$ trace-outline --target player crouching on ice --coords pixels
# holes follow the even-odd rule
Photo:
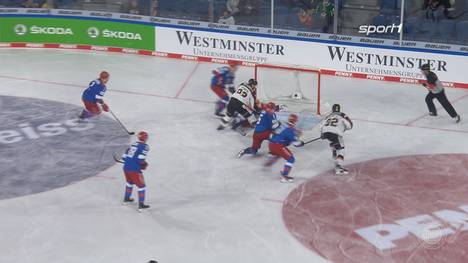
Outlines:
[[[145,184],[143,175],[142,170],[146,169],[148,165],[146,161],[146,156],[149,151],[149,146],[145,143],[148,139],[148,135],[145,131],[140,131],[137,135],[138,141],[132,144],[126,151],[122,158],[124,162],[124,166],[123,168],[126,179],[126,186],[124,198],[124,204],[133,202],[135,200],[131,197],[132,195],[133,187],[135,184],[138,188],[139,211],[151,207],[144,203],[145,199]]]
[[[280,133],[274,134],[270,140],[269,147],[270,153],[272,156],[264,166],[271,166],[281,157],[286,160],[286,162],[281,173],[281,182],[293,182],[293,177],[289,176],[291,170],[295,161],[294,154],[286,147],[293,143],[297,147],[302,147],[304,144],[304,142],[298,139],[300,131],[295,128],[298,118],[297,114],[290,114],[288,118],[287,125]]]
[[[226,91],[226,88],[232,95],[235,91],[234,82],[235,77],[235,73],[238,68],[238,62],[230,62],[228,66],[224,66],[212,71],[214,75],[211,80],[211,90],[220,98],[216,103],[215,116],[222,117],[226,116],[222,113],[229,101],[230,97]]]
[[[238,87],[236,91],[231,97],[227,106],[226,116],[222,118],[217,130],[223,130],[228,124],[232,124],[233,118],[238,114],[248,121],[252,128],[256,121],[256,118],[253,114],[257,107],[256,104],[256,91],[257,81],[254,79],[250,79],[247,83],[243,83]]]
[[[275,110],[276,112],[276,106],[274,102],[269,102],[263,107],[264,109],[260,115],[254,130],[252,146],[245,149],[239,152],[237,157],[240,158],[245,154],[249,154],[256,155],[261,146],[262,142],[269,139],[274,130],[278,128],[280,124],[276,117]]]
[[[106,85],[108,81],[110,76],[108,72],[102,71],[100,74],[98,79],[91,81],[87,89],[83,92],[82,96],[82,100],[84,104],[85,108],[80,115],[79,118],[82,119],[93,117],[101,113],[101,106],[103,111],[108,112],[109,108],[107,104],[104,103],[103,98],[106,91]]]
[[[346,114],[341,112],[341,108],[339,104],[334,104],[332,107],[332,113],[325,117],[321,125],[321,139],[327,139],[330,143],[330,147],[332,151],[332,155],[335,162],[335,174],[347,174],[348,170],[343,167],[343,163],[345,154],[345,148],[343,138],[344,132],[353,128],[353,124],[350,118]]]

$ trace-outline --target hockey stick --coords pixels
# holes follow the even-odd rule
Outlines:
[[[303,146],[316,141],[321,139],[321,137],[316,138],[305,142],[304,141],[304,145]]]
[[[114,113],[110,110],[109,111],[114,118],[123,129],[124,130],[128,133],[126,134],[133,135],[136,133],[132,131],[129,131],[121,122]]]
[[[119,163],[124,163],[124,161],[120,159],[118,159],[114,154],[113,156],[114,160]]]

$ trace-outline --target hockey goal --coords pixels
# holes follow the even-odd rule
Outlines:
[[[319,69],[300,66],[265,64],[259,64],[255,66],[255,77],[258,82],[257,91],[257,97],[263,101],[272,101],[278,104],[282,104],[288,106],[288,111],[295,112],[310,112],[319,116],[321,112],[320,107],[321,74]]]

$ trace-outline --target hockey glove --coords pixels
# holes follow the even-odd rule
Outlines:
[[[234,94],[236,91],[235,86],[232,84],[227,84],[226,86],[229,92],[229,93]]]
[[[107,104],[106,103],[102,103],[101,106],[102,106],[102,110],[106,112],[110,111],[109,110],[109,108]]]
[[[427,84],[426,83],[422,83],[423,86],[427,88]]]
[[[142,161],[140,164],[140,168],[143,170],[145,170],[147,168],[148,164],[146,161]]]

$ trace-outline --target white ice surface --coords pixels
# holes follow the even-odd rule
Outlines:
[[[212,69],[219,65],[131,55],[49,50],[17,50],[1,49],[0,54],[0,94],[48,99],[80,105],[81,91],[104,68],[111,73],[108,92],[105,98],[112,109],[131,130],[148,130],[150,137],[149,167],[145,174],[147,186],[147,201],[153,208],[139,215],[132,207],[123,207],[120,203],[124,188],[121,166],[116,165],[97,176],[66,187],[34,195],[0,201],[0,263],[34,262],[101,263],[106,262],[139,263],[154,259],[160,262],[227,262],[327,262],[295,240],[284,226],[281,213],[282,201],[292,189],[305,180],[331,168],[330,152],[326,143],[318,142],[301,149],[293,149],[297,162],[291,174],[299,179],[294,184],[280,184],[278,176],[282,161],[266,171],[262,166],[265,157],[235,159],[236,152],[250,144],[250,139],[230,131],[216,132],[217,120],[212,117],[215,97],[208,87]],[[326,103],[340,103],[344,112],[355,120],[355,127],[345,138],[347,149],[346,164],[389,156],[426,153],[468,153],[468,90],[446,89],[450,100],[461,98],[453,105],[459,113],[467,119],[457,126],[442,109],[439,118],[424,117],[410,125],[405,125],[427,113],[424,98],[426,92],[423,87],[413,85],[332,77],[324,77],[322,84],[322,101]],[[245,67],[239,70],[237,81],[244,81],[252,77],[253,69]]]

